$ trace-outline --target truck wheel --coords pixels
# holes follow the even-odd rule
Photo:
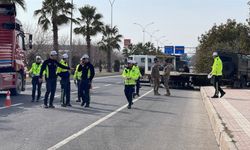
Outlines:
[[[240,81],[234,81],[233,84],[233,88],[240,88],[241,84],[240,86]]]
[[[21,74],[19,72],[17,76],[17,82],[16,80],[17,84],[16,82],[16,88],[12,89],[11,90],[11,94],[15,96],[19,95],[19,93],[20,95],[22,90],[23,84],[23,78]]]
[[[245,78],[243,76],[240,80],[240,87],[242,88],[246,88],[247,86],[247,82]]]

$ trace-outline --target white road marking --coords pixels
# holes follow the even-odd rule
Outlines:
[[[123,82],[116,82],[116,84],[121,84]]]
[[[106,87],[111,85],[112,84],[107,84],[103,86],[107,86]]]
[[[122,110],[127,107],[127,104],[126,104],[104,117],[98,120],[85,128],[74,134],[65,139],[53,146],[47,149],[48,150],[56,150],[63,146],[69,142],[84,134],[86,132],[99,124],[110,118]],[[133,101],[134,102],[135,102],[152,92],[154,90],[151,90],[147,92],[138,98]]]
[[[94,87],[91,89],[99,89],[101,87]]]
[[[121,75],[115,75],[113,76],[100,77],[97,77],[92,80],[100,79],[113,78],[121,77]]]
[[[23,105],[23,103],[16,103],[18,104],[14,104],[9,107],[12,107]],[[8,108],[8,107],[0,107],[0,110]]]
[[[250,138],[250,122],[236,109],[228,102],[226,100],[222,100],[221,102],[223,105],[234,119],[238,124],[245,132]]]

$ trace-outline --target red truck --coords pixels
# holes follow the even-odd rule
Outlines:
[[[25,34],[22,28],[22,24],[21,23],[16,17],[16,8],[14,4],[0,4],[0,90],[3,91],[10,90],[12,95],[17,95],[21,93],[21,91],[25,91],[26,77],[26,69],[25,56],[26,50],[25,45]],[[32,35],[30,35],[29,38],[29,47],[31,48],[32,39]]]

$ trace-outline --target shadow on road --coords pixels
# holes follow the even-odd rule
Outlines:
[[[167,112],[160,111],[156,110],[145,109],[134,107],[132,108],[135,110],[144,111],[144,112],[157,113],[164,114],[173,115],[177,115],[175,113]]]

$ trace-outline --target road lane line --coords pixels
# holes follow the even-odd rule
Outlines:
[[[103,86],[106,86],[104,87],[111,86],[111,84],[107,84]]]
[[[112,112],[106,116],[98,120],[85,128],[74,134],[65,139],[53,146],[47,149],[48,150],[56,150],[73,140],[82,135],[89,130],[101,123],[110,118],[128,106],[126,105],[128,104],[124,105],[116,110]],[[152,89],[133,101],[134,102],[135,102],[147,95],[153,91],[153,89]]]
[[[96,77],[92,80],[100,79],[113,78],[121,77],[121,75],[113,75],[115,76],[111,76],[101,77]]]
[[[91,89],[99,89],[101,87],[94,87]]]
[[[12,107],[23,105],[23,103],[16,103],[18,104],[14,104],[9,107]],[[0,110],[8,108],[8,107],[0,107]]]

